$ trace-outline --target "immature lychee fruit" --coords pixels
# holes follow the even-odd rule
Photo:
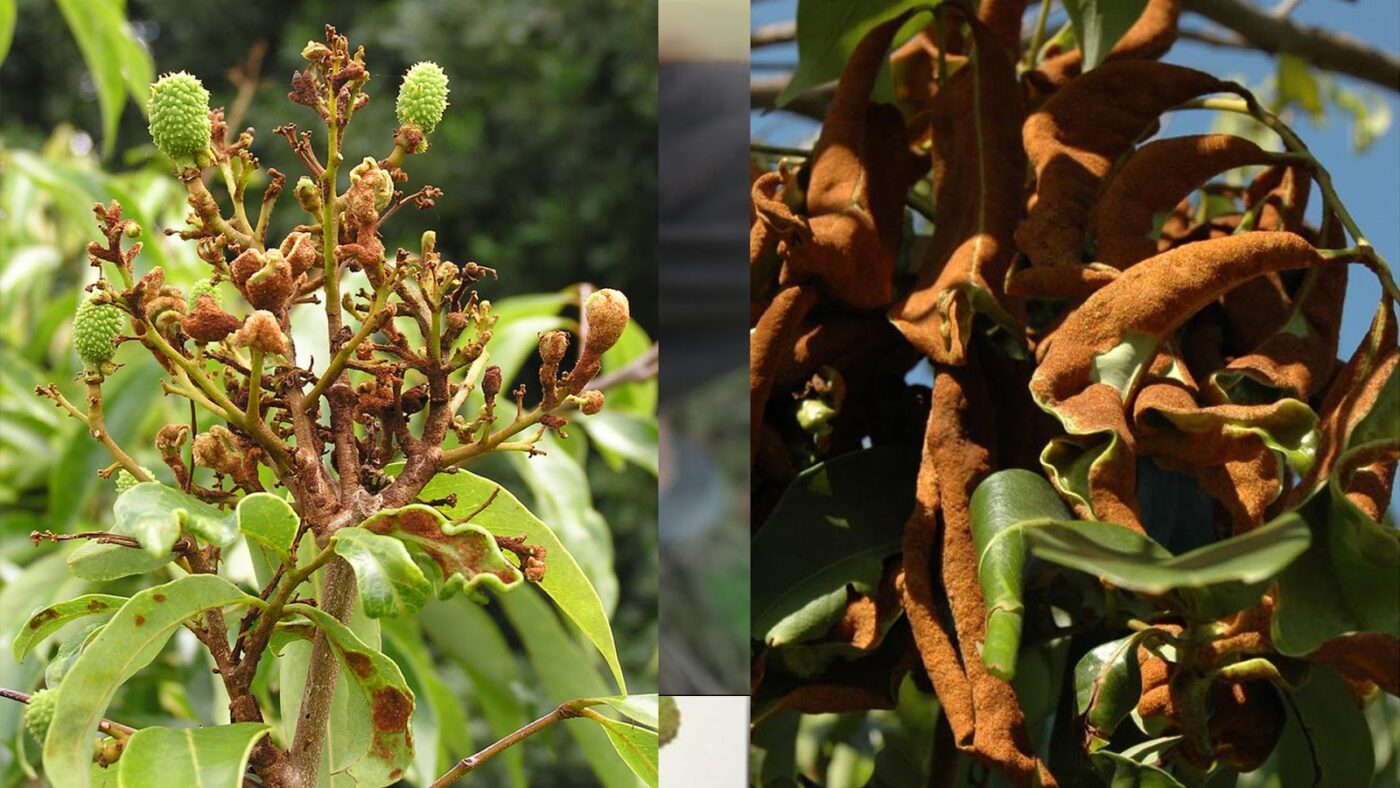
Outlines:
[[[674,739],[678,731],[680,716],[675,700],[669,696],[660,696],[659,701],[659,744],[664,745]]]
[[[434,62],[420,62],[409,69],[404,78],[397,101],[397,115],[402,124],[414,126],[425,134],[432,133],[442,118],[448,103],[448,79],[444,71]]]
[[[74,343],[80,357],[87,365],[98,366],[107,361],[114,355],[116,348],[114,342],[120,333],[122,325],[122,311],[112,304],[95,302],[95,296],[89,295],[79,306],[76,312],[74,322]]]
[[[158,149],[171,158],[178,160],[191,158],[209,149],[211,133],[209,93],[195,76],[182,71],[165,75],[152,85],[149,103],[149,131]]]
[[[53,719],[56,702],[56,691],[48,689],[41,689],[31,695],[25,710],[24,719],[27,728],[37,741],[44,742],[50,725]]]
[[[210,295],[214,300],[215,304],[221,306],[222,302],[221,294],[217,285],[210,278],[207,278],[196,281],[192,286],[188,298],[188,304],[192,311],[197,305],[199,297],[203,295]]]
[[[115,478],[115,484],[116,490],[119,495],[127,491],[139,483],[135,476],[125,469],[120,469]],[[154,476],[150,469],[141,465],[142,470],[149,476]]]

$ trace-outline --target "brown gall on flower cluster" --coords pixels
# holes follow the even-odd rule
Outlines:
[[[1329,176],[1284,125],[1264,111],[1242,87],[1188,68],[1156,62],[1176,38],[1180,0],[1152,0],[1103,64],[1083,74],[1080,50],[1052,51],[1017,77],[1023,2],[986,0],[979,4],[943,3],[925,29],[889,55],[894,34],[916,14],[909,11],[873,28],[850,54],[811,157],[752,166],[750,402],[754,524],[762,524],[800,470],[871,443],[902,445],[922,425],[922,462],[900,557],[885,565],[879,591],[851,592],[843,616],[812,644],[852,647],[858,655],[816,676],[794,671],[773,648],[758,652],[753,665],[755,708],[821,713],[893,707],[904,674],[936,692],[957,749],[1005,773],[1016,786],[1057,784],[1030,739],[1016,690],[986,669],[980,656],[987,616],[969,514],[969,497],[980,482],[999,468],[1032,468],[1043,472],[1078,516],[1143,532],[1138,473],[1143,461],[1190,476],[1213,501],[1215,539],[1249,532],[1301,503],[1325,481],[1399,362],[1394,315],[1395,284],[1331,190]],[[1276,654],[1269,636],[1275,598],[1266,592],[1257,605],[1217,624],[1226,635],[1201,652],[1201,665],[1144,664],[1143,715],[1165,716],[1190,743],[1179,756],[1194,764],[1216,758],[1239,768],[1257,766],[1277,743],[1282,719],[1274,690],[1243,680],[1172,698],[1173,679],[1256,654]],[[1151,140],[1164,112],[1220,94],[1279,133],[1288,151],[1271,153],[1247,140],[1220,134]],[[1361,694],[1400,685],[1400,641],[1385,633],[1364,633],[1332,640],[1306,658],[1334,668]],[[1338,333],[1350,261],[1378,272],[1386,292],[1371,331],[1348,364],[1337,359]],[[1341,493],[1367,517],[1382,518],[1394,482],[1397,456],[1381,452],[1349,475]],[[902,237],[904,199],[915,181],[931,176],[933,237]],[[1247,165],[1263,169],[1245,189],[1209,184],[1217,176]],[[894,105],[872,100],[873,82],[887,61],[895,78]],[[905,373],[922,357],[935,368],[932,391],[904,383]],[[1303,222],[1313,182],[1325,193],[1322,227]],[[1230,207],[1208,215],[1189,199],[1207,187]],[[843,387],[839,405],[811,394],[834,380]]]
[[[512,393],[514,411],[497,411],[504,384],[501,368],[483,363],[498,319],[482,289],[494,281],[495,269],[447,260],[433,232],[424,233],[419,250],[386,250],[380,229],[402,207],[430,208],[441,190],[427,184],[406,195],[397,186],[410,180],[406,158],[427,148],[424,128],[409,124],[395,132],[388,155],[348,158],[342,149],[350,122],[369,100],[364,54],[328,25],[324,42],[310,42],[302,53],[308,64],[293,76],[289,100],[308,109],[328,129],[324,151],[292,123],[276,127],[307,172],[296,180],[290,209],[302,215],[282,240],[267,237],[287,176],[269,169],[257,216],[245,210],[245,191],[260,168],[253,129],[231,132],[220,109],[208,110],[208,151],[177,158],[190,209],[185,226],[164,231],[194,244],[211,277],[187,297],[159,267],[141,270],[141,229],[123,216],[119,203],[94,208],[105,241],[87,247],[99,280],[90,287],[94,307],[119,309],[121,335],[90,342],[103,359],[86,372],[88,410],[66,401],[54,386],[38,390],[91,429],[117,460],[103,475],[120,472],[138,482],[153,480],[107,432],[102,420],[102,381],[121,370],[106,345],[141,344],[165,370],[162,391],[199,409],[199,433],[183,422],[162,427],[155,447],[183,491],[218,507],[232,508],[245,493],[262,491],[269,475],[288,492],[306,533],[322,547],[335,531],[414,503],[429,480],[496,451],[541,452],[536,445],[549,429],[563,436],[569,410],[596,415],[603,407],[603,391],[587,389],[629,322],[627,299],[616,290],[596,290],[579,304],[583,320],[577,357],[568,364],[569,335],[554,331],[541,339],[542,375],[537,404],[523,384]],[[209,648],[229,696],[233,722],[263,720],[250,686],[278,617],[253,606],[240,623],[234,651],[221,616],[196,631]],[[266,785],[286,785],[315,772],[321,738],[301,724],[289,751],[264,738],[254,747],[250,766]],[[182,104],[163,115],[161,133],[185,146],[188,129],[172,127],[208,94],[187,74],[170,91]],[[538,583],[546,573],[546,550],[521,538],[502,538],[497,545],[514,555],[526,579]],[[311,360],[297,348],[298,327],[314,310],[324,312],[330,356]],[[441,70],[423,69],[435,81],[410,102],[409,115],[419,120],[439,118],[447,90]],[[343,621],[355,595],[339,593],[354,577],[332,562],[321,609]],[[218,546],[180,540],[182,565],[192,573],[216,573],[223,558]],[[306,704],[325,706],[334,687],[308,678]],[[221,304],[217,287],[227,281],[241,303]],[[274,595],[281,571],[263,593],[263,599],[288,599]],[[339,191],[340,171],[348,166],[348,189]],[[224,185],[218,196],[205,183]]]

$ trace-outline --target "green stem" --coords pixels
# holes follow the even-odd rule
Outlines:
[[[1054,0],[1042,0],[1037,19],[1027,54],[1026,59],[1029,68],[1035,68],[1039,61],[1039,53],[1042,46],[1050,9]]]
[[[251,351],[250,371],[248,377],[249,390],[245,418],[249,423],[261,420],[260,407],[261,381],[263,366],[264,353],[254,346]]]

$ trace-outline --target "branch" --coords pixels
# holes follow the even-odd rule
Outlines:
[[[124,739],[135,733],[137,729],[107,719],[103,719],[99,722],[98,731]],[[0,697],[16,701],[21,703],[28,704],[32,696],[30,694],[6,688],[0,688]]]
[[[560,705],[549,713],[513,732],[473,755],[462,759],[447,772],[431,784],[429,788],[444,788],[497,755],[509,747],[542,730],[562,720],[581,716],[582,712],[577,701],[569,701]]]
[[[751,49],[766,46],[790,42],[796,40],[796,25],[795,20],[787,20],[761,26],[751,34]]]
[[[1271,54],[1286,53],[1302,58],[1316,67],[1349,75],[1390,90],[1400,92],[1400,58],[1390,53],[1370,48],[1355,38],[1320,28],[1297,24],[1288,18],[1254,6],[1242,0],[1184,0],[1182,8],[1196,13],[1239,34],[1253,47]]]

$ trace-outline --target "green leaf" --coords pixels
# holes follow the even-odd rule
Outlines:
[[[1077,715],[1084,717],[1089,738],[1088,748],[1092,753],[1106,745],[1118,726],[1136,707],[1141,695],[1141,680],[1138,648],[1161,639],[1167,633],[1156,629],[1138,631],[1127,637],[1101,644],[1087,652],[1076,665],[1074,673],[1076,708]]]
[[[1064,4],[1083,52],[1083,71],[1089,71],[1102,63],[1116,44],[1141,15],[1147,4],[1147,0],[1065,0]]]
[[[614,386],[607,391],[607,412],[637,416],[647,420],[655,417],[658,397],[658,380],[654,377],[648,380],[631,381]],[[652,341],[636,320],[631,320],[614,346],[604,353],[601,362],[601,375],[617,371],[650,349]]]
[[[445,598],[457,591],[470,591],[482,584],[503,591],[513,588],[524,580],[520,571],[505,559],[491,533],[475,523],[453,523],[441,512],[423,504],[413,504],[401,508],[381,511],[363,522],[363,528],[375,534],[391,535],[427,558],[440,570],[442,584],[438,593],[440,598]]]
[[[658,749],[658,732],[628,723],[622,722],[598,715],[590,715],[587,717],[597,723],[605,732],[619,756],[638,778],[642,779],[647,785],[656,788],[659,781]]]
[[[631,695],[581,699],[580,705],[607,705],[619,711],[629,718],[654,729],[658,727],[658,694]]]
[[[418,611],[430,596],[432,586],[400,540],[391,537],[378,535],[358,526],[337,530],[331,540],[336,552],[350,564],[356,574],[357,590],[365,614],[371,618],[406,615]]]
[[[1280,576],[1275,611],[1271,627],[1273,640],[1280,653],[1295,657],[1311,652],[1328,639],[1350,631],[1384,632],[1400,638],[1400,610],[1393,601],[1400,597],[1400,530],[1374,521],[1346,497],[1345,490],[1356,465],[1378,455],[1400,453],[1400,368],[1393,368],[1365,415],[1347,435],[1346,449],[1338,459],[1327,484],[1318,489],[1298,510],[1311,532],[1310,548]]]
[[[91,623],[77,634],[64,640],[44,669],[45,686],[57,688],[90,641],[105,627],[105,623]]]
[[[615,471],[621,471],[625,462],[630,461],[654,475],[658,474],[658,428],[656,420],[616,411],[612,407],[612,401],[610,396],[604,410],[592,416],[580,416],[575,422],[583,427],[593,441],[593,445]]]
[[[240,500],[235,510],[235,517],[238,529],[249,539],[256,542],[285,560],[289,557],[289,551],[299,525],[299,518],[288,502],[272,493],[255,493],[246,496]]]
[[[75,576],[89,581],[105,581],[150,572],[163,566],[173,560],[173,555],[167,554],[158,558],[143,550],[108,543],[88,542],[81,545],[69,555],[67,561],[70,572]],[[121,527],[113,527],[111,533],[132,536]]]
[[[1307,61],[1286,51],[1278,55],[1277,79],[1279,100],[1285,107],[1290,104],[1295,104],[1309,114],[1315,123],[1321,120],[1325,115],[1325,109],[1317,80],[1314,76]]]
[[[1153,540],[1121,526],[1097,522],[1028,524],[1027,533],[1034,554],[1054,563],[1091,574],[1118,587],[1148,595],[1163,595],[1174,592],[1184,605],[1187,613],[1202,618],[1213,618],[1239,610],[1257,600],[1264,587],[1307,548],[1310,539],[1307,524],[1294,513],[1287,513],[1261,528],[1173,557]]]
[[[238,528],[233,515],[158,482],[145,482],[134,486],[118,497],[114,507],[116,530],[133,535],[141,542],[144,549],[154,557],[166,556],[183,530],[207,543],[222,547],[230,546],[238,537]]]
[[[158,655],[175,630],[189,619],[207,611],[253,599],[221,577],[201,574],[184,577],[137,593],[128,600],[83,651],[58,688],[54,718],[45,742],[44,759],[46,770],[50,775],[75,775],[75,788],[87,788],[86,767],[91,758],[91,739],[117,688]]]
[[[782,107],[809,90],[837,79],[855,47],[871,29],[911,8],[937,4],[926,0],[870,0],[858,3],[830,2],[826,0],[799,0],[796,15],[798,64],[791,79],[778,96],[775,106]],[[875,99],[888,102],[894,93],[887,65],[876,82]],[[893,39],[896,46],[926,24],[928,18],[920,15],[909,21]]]
[[[845,454],[807,470],[793,481],[751,543],[752,562],[765,570],[751,576],[752,636],[774,646],[801,640],[812,628],[802,625],[822,616],[823,601],[851,586],[864,593],[872,593],[879,583],[884,560],[900,550],[904,525],[913,507],[914,480],[918,469],[918,455],[903,448],[881,446]]]
[[[1167,772],[1157,767],[1133,760],[1117,753],[1100,751],[1089,755],[1092,764],[1107,785],[1117,788],[1185,788],[1182,784]]]
[[[522,685],[520,665],[505,638],[502,629],[482,607],[464,598],[431,602],[417,615],[426,634],[441,652],[455,660],[470,678],[476,700],[480,705],[494,738],[500,739],[529,722],[522,699],[513,689]],[[514,788],[526,788],[523,749],[511,747],[481,769],[484,773],[500,768]]]
[[[180,785],[204,788],[241,788],[249,756],[255,744],[270,731],[271,725],[264,723],[245,722],[234,724],[194,729],[176,729],[160,727],[144,727],[130,737],[119,761],[118,774],[121,785]]]
[[[593,505],[590,483],[583,465],[586,459],[576,448],[580,442],[561,440],[549,433],[536,446],[546,454],[530,456],[517,452],[508,453],[507,461],[525,483],[531,496],[532,511],[547,524],[573,556],[596,591],[605,611],[610,614],[616,607],[619,596],[619,586],[613,563],[614,553],[611,533],[606,521]]]
[[[626,692],[626,686],[607,614],[598,593],[573,556],[549,527],[522,505],[511,492],[493,481],[461,469],[453,474],[438,475],[425,487],[420,497],[430,499],[456,495],[456,504],[442,509],[450,517],[464,517],[489,498],[496,489],[500,490],[494,502],[471,521],[497,536],[526,537],[526,543],[542,546],[547,550],[545,575],[539,585],[564,615],[577,626],[599,651],[607,662],[620,689]]]
[[[127,601],[125,597],[103,594],[87,594],[36,610],[29,616],[13,644],[13,651],[16,661],[22,661],[34,646],[69,623],[85,616],[113,613]]]
[[[608,692],[608,685],[589,652],[584,650],[541,597],[528,587],[499,597],[500,604],[527,653],[538,689],[535,694],[549,707],[575,698],[603,696]],[[596,776],[608,788],[635,788],[636,780],[627,766],[620,762],[606,734],[592,725],[570,724],[563,727],[573,737]]]
[[[1048,481],[1038,474],[1022,469],[1009,469],[992,474],[982,481],[975,490],[970,503],[971,530],[978,550],[978,575],[987,608],[987,632],[982,651],[982,660],[992,674],[1007,680],[1014,678],[1024,612],[1022,595],[1027,545],[1017,524],[1034,519],[1070,520],[1071,516],[1063,502]]]
[[[377,785],[387,785],[396,781],[413,760],[413,743],[409,727],[414,707],[414,696],[397,665],[382,653],[369,647],[345,625],[319,609],[301,604],[287,605],[286,611],[306,615],[324,632],[337,657],[366,702],[372,725],[372,736],[368,751],[345,771],[357,781]]]
[[[11,44],[17,15],[15,0],[0,0],[0,64],[3,64]]]
[[[1309,681],[1291,696],[1295,714],[1291,714],[1275,750],[1277,765],[1275,772],[1281,780],[1280,788],[1310,788],[1314,786],[1372,786],[1375,756],[1365,715],[1355,702],[1350,687],[1332,670],[1315,665]]]
[[[110,155],[115,145],[117,127],[128,93],[144,112],[145,92],[154,78],[154,67],[150,56],[136,40],[124,16],[124,3],[120,0],[56,0],[91,73],[96,90],[103,121],[103,155]]]

